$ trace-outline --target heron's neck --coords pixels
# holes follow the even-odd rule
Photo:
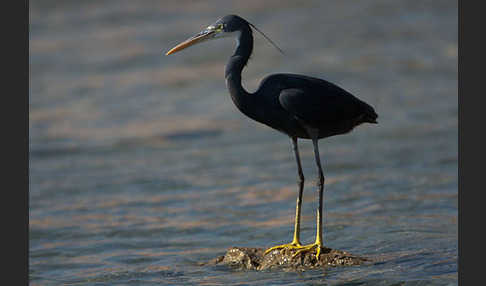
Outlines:
[[[253,38],[251,30],[249,26],[242,29],[237,39],[237,45],[235,53],[230,58],[226,66],[225,73],[226,83],[233,101],[240,111],[252,118],[252,108],[255,105],[251,103],[254,97],[244,89],[241,83],[241,74],[243,69],[247,63],[253,49]]]

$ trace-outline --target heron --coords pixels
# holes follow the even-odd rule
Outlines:
[[[166,55],[172,54],[188,47],[208,40],[229,37],[236,37],[236,48],[233,55],[229,59],[225,68],[225,75],[226,85],[233,102],[240,111],[251,119],[268,126],[289,136],[293,152],[297,163],[298,183],[298,193],[296,204],[293,239],[290,243],[274,246],[265,250],[264,255],[274,250],[281,249],[289,249],[294,252],[293,257],[304,252],[315,251],[315,257],[319,260],[320,253],[324,249],[322,229],[323,207],[323,197],[325,178],[320,158],[318,140],[332,136],[349,133],[357,126],[363,123],[372,123],[376,125],[378,116],[373,107],[353,95],[340,87],[326,80],[298,74],[281,73],[268,75],[261,81],[257,90],[253,93],[248,93],[242,85],[242,70],[247,64],[253,50],[253,28],[260,33],[274,46],[282,52],[274,42],[252,24],[238,15],[228,15],[221,18],[198,33],[169,50]],[[314,243],[303,245],[300,239],[301,211],[302,198],[305,180],[300,158],[298,144],[298,139],[312,139],[314,155],[318,173],[317,185],[319,198],[316,219],[316,235]]]

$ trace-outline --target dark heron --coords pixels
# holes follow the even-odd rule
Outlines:
[[[298,191],[293,240],[287,244],[275,246],[266,250],[265,254],[275,249],[287,248],[297,250],[294,255],[306,251],[316,250],[317,260],[323,246],[322,228],[324,177],[321,165],[318,144],[319,139],[350,132],[355,127],[363,123],[377,123],[377,115],[372,107],[338,86],[325,80],[296,74],[276,74],[270,75],[263,79],[259,87],[255,93],[249,93],[241,85],[241,74],[253,50],[253,42],[252,27],[258,31],[278,49],[274,43],[253,25],[241,17],[234,15],[227,15],[194,36],[181,43],[166,53],[166,56],[203,41],[227,36],[236,36],[237,43],[236,50],[227,63],[225,70],[226,85],[234,103],[240,111],[250,118],[286,134],[290,137],[298,168]],[[304,176],[301,165],[298,147],[298,138],[312,139],[318,172],[319,203],[317,213],[317,230],[315,243],[303,246],[300,241],[300,213],[304,183]]]

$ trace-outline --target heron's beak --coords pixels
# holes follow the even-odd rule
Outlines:
[[[169,55],[184,49],[195,44],[211,39],[217,34],[218,30],[210,29],[205,29],[199,33],[183,42],[179,44],[167,52],[166,55]]]

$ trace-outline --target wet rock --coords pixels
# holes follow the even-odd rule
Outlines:
[[[371,260],[366,258],[353,255],[344,251],[327,248],[322,249],[318,261],[315,256],[316,250],[300,253],[293,257],[296,250],[286,249],[282,249],[274,250],[263,256],[265,249],[261,248],[233,247],[228,250],[224,256],[218,257],[207,263],[213,265],[226,265],[240,269],[251,270],[259,270],[276,269],[302,271],[309,269],[321,268],[331,266],[344,266],[359,265]]]

